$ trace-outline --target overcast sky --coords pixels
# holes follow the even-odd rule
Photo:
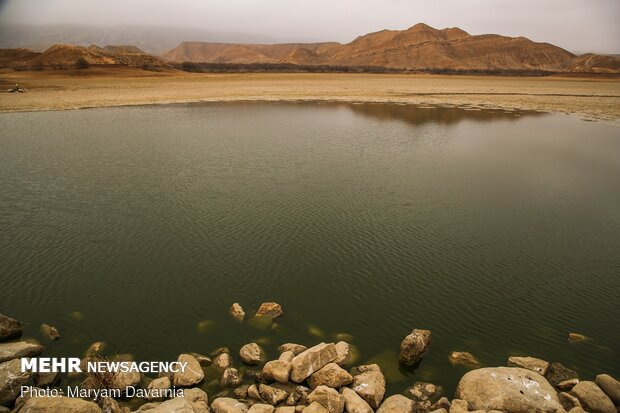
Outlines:
[[[37,24],[72,23],[94,25],[154,25],[199,28],[214,32],[253,34],[278,41],[333,41],[349,42],[358,35],[383,29],[403,29],[421,21],[438,28],[458,26],[472,34],[495,33],[514,36],[522,35],[537,41],[549,42],[577,52],[620,53],[620,0],[1,0],[0,24],[11,22]]]

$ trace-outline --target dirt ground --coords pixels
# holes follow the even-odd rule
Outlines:
[[[431,105],[451,105],[569,113],[588,119],[615,121],[620,120],[620,77],[523,77],[404,74],[364,74],[268,73],[196,74],[180,72],[158,73],[127,69],[110,69],[92,68],[84,70],[63,71],[9,72],[0,73],[0,112],[46,110],[64,110],[77,108],[207,101],[262,100],[312,100],[366,102],[392,102]],[[27,89],[27,93],[5,93],[16,83]]]

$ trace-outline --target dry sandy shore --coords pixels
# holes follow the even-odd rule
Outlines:
[[[572,113],[584,118],[614,121],[620,120],[620,78],[505,77],[473,76],[347,74],[224,74],[154,73],[126,69],[109,71],[90,69],[85,71],[8,72],[0,74],[0,85],[2,92],[17,83],[29,90],[26,94],[0,93],[0,112],[46,110],[60,110],[90,107],[173,103],[178,102],[256,100],[322,100],[368,102],[391,102],[438,105],[452,105]]]

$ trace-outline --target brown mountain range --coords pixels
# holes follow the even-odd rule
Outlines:
[[[185,42],[161,56],[166,60],[178,63],[185,62],[235,64],[254,64],[258,63],[358,67],[378,67],[407,70],[432,71],[500,71],[504,70],[521,71],[576,71],[606,73],[618,73],[617,64],[620,60],[616,57],[594,55],[587,61],[592,64],[579,63],[581,58],[559,47],[546,43],[538,43],[523,37],[509,37],[491,34],[483,35],[471,35],[458,28],[436,29],[421,23],[403,31],[385,30],[361,36],[348,44],[330,43],[286,44],[263,45],[259,44],[235,44],[196,42]]]

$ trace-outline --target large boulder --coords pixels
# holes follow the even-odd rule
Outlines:
[[[24,324],[12,318],[0,314],[0,342],[21,336]]]
[[[211,405],[212,411],[215,413],[245,413],[248,411],[248,407],[243,403],[235,399],[226,397],[219,397],[214,400]]]
[[[21,362],[18,358],[10,361],[0,364],[0,406],[11,404],[18,396],[20,392],[20,386],[26,384],[31,376],[31,372],[21,372]]]
[[[595,382],[607,395],[615,404],[620,406],[620,382],[611,376],[606,374],[601,374],[596,377]]]
[[[400,346],[399,361],[408,366],[412,366],[419,362],[424,357],[428,350],[428,349],[432,342],[432,333],[428,330],[414,329],[411,333],[403,339]]]
[[[311,388],[315,388],[322,385],[337,389],[353,382],[353,377],[345,370],[335,363],[330,363],[311,375],[308,381]]]
[[[263,360],[265,354],[261,347],[255,343],[250,343],[241,347],[239,354],[241,359],[245,364],[252,365],[259,365]]]
[[[173,377],[173,382],[174,386],[191,386],[198,383],[204,379],[204,373],[200,364],[194,357],[189,354],[181,354],[178,358],[178,363],[187,363],[185,367],[184,371],[176,372]]]
[[[339,393],[335,389],[325,386],[319,386],[311,392],[308,396],[308,402],[311,403],[316,402],[323,406],[329,413],[340,413],[344,412],[345,400],[344,396]]]
[[[347,413],[373,413],[373,410],[369,404],[363,399],[354,391],[347,387],[341,388],[341,393],[345,400],[345,407]]]
[[[525,357],[511,356],[508,360],[508,367],[518,367],[527,369],[535,372],[541,375],[545,375],[549,366],[548,362],[537,358],[529,357]]]
[[[377,413],[413,413],[414,407],[414,401],[402,395],[394,395],[385,399],[377,411]]]
[[[38,355],[42,352],[43,348],[41,345],[34,343],[23,341],[16,342],[0,343],[0,363],[14,359],[25,357],[33,357]]]
[[[101,413],[102,411],[98,405],[90,401],[86,401],[78,398],[62,397],[33,397],[28,399],[19,411],[21,413]]]
[[[312,374],[337,359],[338,355],[335,345],[332,343],[321,343],[297,355],[291,362],[290,380],[297,383],[301,383]]]
[[[386,383],[385,378],[379,366],[375,364],[370,365],[364,365],[357,368],[358,373],[353,378],[352,389],[374,409],[378,408],[385,395],[386,387]]]
[[[591,413],[618,413],[613,402],[597,384],[591,381],[581,381],[570,390],[569,393],[577,398],[580,402],[584,410]]]
[[[483,368],[471,371],[462,377],[456,389],[455,398],[467,401],[474,410],[501,410],[513,413],[528,413],[532,411],[543,412],[555,412],[562,408],[556,392],[544,377],[532,371],[520,368],[502,367],[495,368]]]

